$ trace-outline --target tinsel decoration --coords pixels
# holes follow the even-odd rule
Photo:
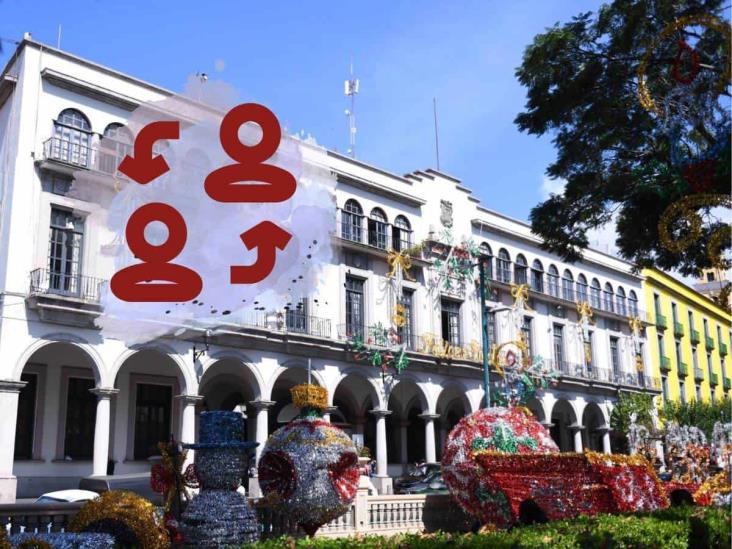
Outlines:
[[[666,426],[665,440],[666,450],[666,463],[671,472],[673,481],[678,483],[699,485],[706,480],[711,470],[711,449],[707,443],[706,437],[700,429],[694,426],[680,425],[673,423]]]
[[[8,539],[7,532],[6,528],[0,528],[0,549],[12,549],[10,543]]]
[[[190,501],[186,488],[198,488],[199,484],[193,463],[189,465],[184,472],[183,468],[187,457],[187,450],[183,449],[172,437],[169,442],[159,442],[158,446],[163,462],[154,464],[151,469],[150,483],[153,490],[163,496],[164,523],[174,544],[182,543],[183,539],[178,522],[184,507]]]
[[[337,427],[322,419],[324,407],[322,400],[303,399],[304,392],[301,385],[292,392],[294,404],[301,408],[299,416],[273,433],[267,441],[260,457],[258,468],[258,476],[261,489],[269,502],[295,520],[309,536],[313,536],[318,528],[348,511],[357,491],[360,476],[357,449],[347,434]]]
[[[244,417],[239,412],[229,411],[202,412],[199,418],[198,438],[196,444],[185,444],[184,447],[195,450],[195,468],[200,485],[199,493],[194,497],[181,516],[180,525],[185,547],[196,548],[216,548],[224,546],[239,546],[257,541],[259,537],[259,526],[256,515],[249,505],[246,497],[236,491],[246,473],[249,452],[255,449],[258,443],[246,441],[246,425]]]
[[[366,338],[360,333],[351,334],[347,339],[349,347],[356,361],[367,363],[381,370],[383,377],[394,373],[399,374],[409,365],[409,359],[406,354],[405,347],[401,341],[397,332],[393,327],[387,328],[380,323],[367,328],[368,332]]]
[[[455,244],[452,234],[449,230],[445,230],[439,237],[440,241],[432,247],[431,252],[439,257],[432,262],[435,275],[432,281],[432,287],[450,291],[464,288],[467,281],[474,279],[474,271],[477,259],[480,255],[480,248],[470,239]]]
[[[708,478],[698,489],[693,495],[694,502],[700,505],[713,505],[723,507],[729,507],[732,502],[732,482],[728,471],[723,470],[715,475]]]
[[[717,207],[732,208],[732,199],[729,195],[717,194],[698,194],[685,197],[670,205],[660,217],[658,225],[659,239],[664,247],[675,253],[681,253],[701,238],[703,221],[697,210]],[[720,227],[711,237],[707,249],[707,253],[712,266],[725,268],[723,259],[720,255],[720,247],[728,233],[728,228]],[[684,232],[678,236],[673,230],[680,227],[684,227]]]
[[[69,525],[69,531],[77,532],[107,533],[112,535],[118,544],[126,544],[144,549],[164,549],[170,546],[168,535],[154,506],[150,501],[130,492],[111,491],[101,494],[99,498],[87,502],[72,519]]]
[[[389,273],[387,275],[388,278],[395,278],[401,269],[401,274],[406,280],[415,281],[415,278],[411,275],[412,262],[412,258],[417,256],[422,251],[422,245],[421,243],[404,250],[399,251],[391,250],[387,252],[387,263],[390,269]]]
[[[48,547],[54,549],[115,549],[116,546],[114,537],[105,533],[72,533],[64,532],[42,533],[35,533],[26,532],[11,535],[11,543],[15,548],[26,547]],[[0,549],[10,549],[10,545],[6,547],[0,544]]]

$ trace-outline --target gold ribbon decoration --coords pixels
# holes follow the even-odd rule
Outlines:
[[[590,324],[594,324],[593,316],[593,312],[590,304],[586,301],[582,302],[576,302],[576,307],[581,320],[586,317]]]
[[[411,257],[406,250],[398,252],[390,249],[387,254],[387,262],[390,268],[390,271],[387,276],[389,278],[395,278],[398,268],[401,268],[404,278],[410,281],[415,281],[415,278],[411,276],[410,271],[412,266]]]
[[[528,311],[533,310],[528,306],[529,292],[529,286],[525,284],[516,285],[511,283],[511,287],[510,291],[511,295],[514,299],[514,303],[513,307],[516,308],[519,300],[523,301],[524,308]]]
[[[641,319],[637,316],[634,317],[630,317],[629,320],[629,326],[631,331],[635,333],[636,331],[639,335],[641,333],[643,326]]]
[[[406,323],[406,308],[401,304],[397,304],[395,307],[395,312],[391,318],[392,323],[395,327],[399,328],[403,327]]]
[[[528,351],[528,347],[522,338],[521,340],[510,341],[493,346],[490,352],[489,359],[490,363],[496,370],[499,375],[504,376],[506,367],[512,367],[518,370],[522,370],[530,365],[530,359]],[[506,359],[509,353],[516,355],[516,352],[520,353],[521,361],[516,361],[515,366],[507,364]],[[502,355],[502,350],[507,349],[505,358]]]

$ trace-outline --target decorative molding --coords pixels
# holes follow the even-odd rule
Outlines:
[[[27,384],[27,382],[15,380],[0,380],[0,393],[19,393]]]
[[[191,405],[195,405],[204,400],[204,396],[192,394],[180,394],[175,396],[172,398],[179,400],[184,406]]]
[[[255,400],[247,403],[252,406],[257,411],[263,410],[267,410],[277,404],[273,401],[261,400]]]
[[[392,410],[380,409],[374,409],[369,411],[369,413],[370,413],[376,417],[376,418],[385,417],[392,414]]]
[[[100,399],[106,398],[110,398],[120,392],[120,390],[116,388],[100,387],[96,387],[89,390],[92,394],[96,395]]]

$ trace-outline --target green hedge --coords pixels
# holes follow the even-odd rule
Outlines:
[[[581,517],[532,526],[517,527],[509,531],[502,531],[486,534],[444,534],[422,535],[403,534],[390,537],[372,536],[330,539],[325,538],[305,539],[281,538],[244,546],[259,549],[432,549],[445,546],[469,549],[487,548],[508,549],[531,549],[536,548],[569,549],[601,548],[623,549],[657,548],[662,549],[711,548],[729,548],[732,544],[730,509],[690,507],[685,506],[646,514],[624,515],[601,515],[594,517]]]

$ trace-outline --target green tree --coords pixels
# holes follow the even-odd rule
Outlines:
[[[636,423],[646,427],[649,431],[653,431],[652,409],[653,411],[653,397],[647,394],[637,393],[621,392],[611,414],[610,423],[611,428],[617,433],[627,435],[631,420],[631,414],[636,414]]]
[[[705,402],[694,400],[685,403],[677,402],[666,402],[664,406],[661,410],[660,417],[665,422],[675,422],[681,425],[695,426],[702,430],[710,441],[711,440],[714,424],[718,421],[725,423],[732,421],[732,401],[727,396],[722,400],[716,400],[712,402]]]
[[[731,246],[730,232],[711,206],[699,206],[702,228],[697,235],[688,219],[671,225],[673,239],[688,238],[690,245],[682,250],[668,249],[659,235],[659,218],[672,203],[701,192],[728,196],[730,176],[729,117],[728,109],[714,118],[693,123],[679,122],[674,133],[669,131],[669,117],[664,118],[644,108],[639,101],[638,67],[649,45],[668,24],[683,16],[702,14],[723,15],[724,3],[717,0],[616,0],[593,12],[579,14],[566,24],[556,24],[537,36],[526,49],[516,77],[528,89],[525,110],[514,120],[521,131],[537,135],[551,134],[558,155],[547,169],[547,176],[567,180],[563,191],[531,209],[532,230],[544,240],[544,247],[570,261],[577,261],[588,244],[587,230],[602,226],[617,214],[617,245],[622,256],[640,266],[656,266],[692,275],[712,264],[715,253],[709,254],[709,245],[723,253]],[[707,79],[697,79],[699,97],[713,97],[716,106],[729,104],[728,81],[721,75],[730,60],[724,33],[696,25],[673,34],[651,59],[646,72],[652,98],[672,97],[675,81],[669,76],[679,39],[686,40],[706,55],[701,64]],[[705,166],[710,177],[697,187],[675,152],[705,151],[713,157]],[[711,92],[713,83],[724,83],[721,96]]]

